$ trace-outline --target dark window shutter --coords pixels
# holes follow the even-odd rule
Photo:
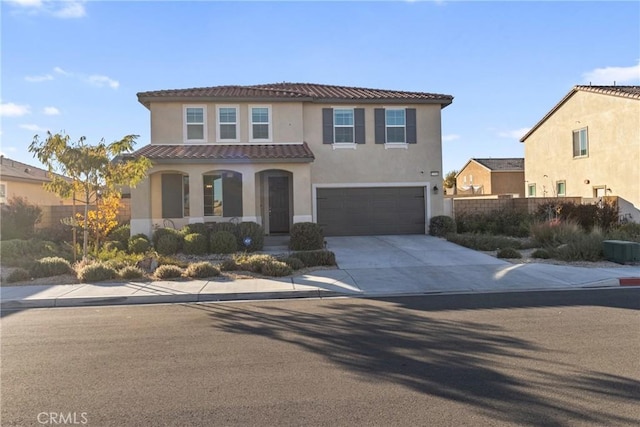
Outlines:
[[[223,175],[223,217],[243,217],[242,190],[242,174],[234,173],[232,177],[227,177]]]
[[[385,134],[386,130],[385,119],[385,109],[381,108],[377,108],[374,110],[375,128],[375,144],[383,144],[386,142],[386,138]]]
[[[365,114],[363,108],[355,108],[354,111],[355,135],[355,144],[365,144]]]
[[[333,129],[333,108],[322,108],[322,116],[323,138],[323,144],[332,144],[334,140]]]
[[[182,198],[183,190],[183,178],[182,174],[162,174],[161,179],[162,203],[162,218],[183,218],[183,202]]]
[[[407,143],[412,144],[417,144],[416,117],[416,108],[410,108],[406,110],[406,133]]]

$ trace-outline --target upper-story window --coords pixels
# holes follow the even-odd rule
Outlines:
[[[354,143],[354,109],[334,109],[334,143]]]
[[[206,142],[206,106],[192,106],[184,106],[184,138],[185,142]]]
[[[386,143],[406,143],[406,126],[405,109],[385,109]]]
[[[579,130],[573,131],[573,157],[583,157],[588,156],[588,138],[587,127]]]
[[[271,131],[272,133],[271,116],[271,108],[268,106],[250,106],[250,141],[255,142],[259,142],[261,141],[268,142],[272,140]]]
[[[218,126],[217,127],[217,141],[237,142],[239,140],[238,131],[238,106],[219,106],[217,109]]]

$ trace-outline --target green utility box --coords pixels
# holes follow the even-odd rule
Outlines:
[[[607,240],[603,242],[603,252],[606,259],[621,264],[640,261],[640,243],[616,240]]]

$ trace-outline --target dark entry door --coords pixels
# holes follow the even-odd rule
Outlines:
[[[269,195],[269,230],[270,234],[277,233],[289,233],[289,177],[268,177]]]

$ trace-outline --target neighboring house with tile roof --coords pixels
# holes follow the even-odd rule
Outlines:
[[[621,214],[631,216],[636,222],[640,222],[640,86],[574,86],[521,140],[525,145],[527,197],[578,196],[588,198],[607,196],[618,196]]]
[[[268,234],[288,233],[293,222],[318,222],[328,235],[402,234],[427,232],[429,217],[443,213],[442,180],[441,110],[453,101],[451,95],[301,83],[278,83],[252,86],[225,86],[140,92],[137,100],[150,111],[151,143],[132,154],[147,157],[153,162],[149,177],[132,189],[132,233],[151,233],[153,227],[169,220],[177,227],[190,223],[235,221],[254,221],[262,224]]]
[[[12,198],[18,196],[26,199],[29,203],[41,206],[46,206],[72,204],[71,199],[64,199],[53,193],[46,190],[43,185],[50,181],[50,173],[46,170],[14,160],[8,158],[4,156],[0,156],[0,203],[4,204],[9,203]]]
[[[463,196],[488,195],[511,195],[514,197],[524,197],[525,186],[524,183],[524,158],[471,158],[456,175],[456,196]]]

